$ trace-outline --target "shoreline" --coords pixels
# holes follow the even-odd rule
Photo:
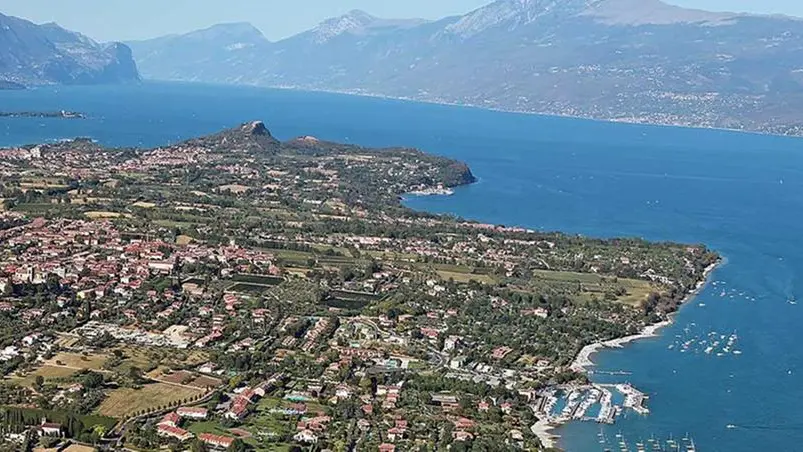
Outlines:
[[[673,324],[676,313],[672,313],[668,319],[661,322],[645,326],[639,334],[624,337],[590,344],[581,349],[569,368],[574,371],[587,375],[595,364],[591,359],[593,355],[607,348],[622,348],[628,344],[639,340],[657,337],[662,329]],[[532,426],[531,430],[539,439],[545,448],[556,447],[561,436],[550,432],[559,428],[564,424],[557,425],[551,424],[544,419]],[[721,258],[704,269],[703,278],[697,283],[695,287],[681,302],[681,307],[694,299],[708,283],[712,274],[718,267],[726,262],[725,258]]]
[[[545,420],[540,420],[531,426],[530,430],[536,436],[543,447],[549,449],[557,446],[557,442],[560,436],[550,432],[558,427],[556,427]]]
[[[572,370],[581,373],[587,374],[590,367],[594,367],[595,363],[591,360],[591,356],[606,348],[621,348],[625,345],[640,340],[659,336],[660,330],[674,323],[675,313],[669,315],[668,319],[661,322],[645,326],[640,333],[633,335],[615,339],[593,343],[583,347],[569,367]],[[711,275],[724,261],[724,259],[720,259],[707,267],[703,273],[703,278],[699,281],[695,287],[682,301],[680,306],[685,305],[696,297],[708,283]]]
[[[631,120],[633,118],[605,118],[587,115],[582,115],[552,112],[542,112],[531,110],[473,104],[437,99],[420,98],[412,96],[397,96],[371,92],[358,89],[328,89],[290,85],[277,85],[249,83],[242,84],[228,83],[203,82],[183,80],[143,79],[141,83],[153,83],[236,87],[284,91],[331,94],[376,99],[465,108],[502,113],[537,116],[548,118],[559,118],[574,119],[602,123],[649,126],[664,128],[677,128],[693,130],[706,130],[762,136],[766,136],[796,139],[803,138],[803,135],[788,134],[752,129],[709,126],[686,123],[674,123]]]
[[[517,114],[550,118],[559,118],[583,120],[602,123],[650,126],[665,128],[677,128],[695,130],[706,130],[764,136],[768,136],[788,138],[803,138],[803,135],[788,134],[752,129],[697,125],[682,122],[678,123],[645,121],[633,120],[633,118],[605,118],[588,115],[583,115],[553,112],[543,112],[495,106],[473,104],[437,99],[418,98],[413,96],[396,96],[360,90],[308,88],[291,85],[227,84],[212,83],[212,85],[223,86],[239,86],[255,88],[263,88],[287,91],[333,94],[385,100],[409,102],[433,105],[468,108],[500,113]],[[149,79],[150,82],[183,83],[208,83],[176,80],[161,80]]]

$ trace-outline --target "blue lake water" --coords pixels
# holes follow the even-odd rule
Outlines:
[[[124,87],[66,88],[0,92],[0,111],[65,109],[88,113],[89,120],[22,119],[0,118],[0,145],[22,144],[84,135],[112,145],[157,145],[207,133],[254,119],[263,119],[276,136],[283,139],[304,135],[371,146],[406,145],[466,161],[480,180],[449,197],[411,198],[407,204],[413,208],[454,214],[483,221],[598,236],[637,236],[649,239],[704,243],[726,255],[727,263],[712,276],[718,285],[709,285],[659,337],[595,355],[599,370],[628,372],[627,380],[650,395],[650,416],[631,415],[603,431],[608,438],[620,432],[627,440],[692,436],[699,451],[803,451],[803,349],[803,306],[789,303],[790,298],[803,296],[803,140],[715,131],[640,126],[510,114],[472,109],[325,94],[242,88],[160,84]],[[576,452],[600,451],[597,424],[573,424],[561,429],[563,447]],[[697,345],[682,353],[679,343],[735,333],[740,337],[729,354],[704,353]],[[612,377],[595,376],[594,380],[607,382]]]

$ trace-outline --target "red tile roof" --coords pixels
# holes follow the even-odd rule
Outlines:
[[[235,440],[234,438],[207,433],[203,433],[199,435],[199,439],[205,443],[227,448],[230,447]]]

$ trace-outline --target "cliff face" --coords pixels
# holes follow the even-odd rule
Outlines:
[[[131,82],[140,80],[138,71],[129,48],[121,43],[100,44],[83,35],[62,28],[55,24],[37,25],[26,20],[0,14],[0,80],[3,86],[57,84],[97,84]]]

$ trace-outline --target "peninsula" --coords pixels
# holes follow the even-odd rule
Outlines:
[[[219,133],[153,149],[105,148],[87,139],[0,149],[0,369],[5,377],[0,387],[4,441],[11,449],[34,441],[48,447],[71,440],[143,450],[175,448],[246,450],[285,450],[312,445],[331,450],[535,450],[549,445],[549,424],[582,417],[594,402],[611,408],[610,390],[624,392],[627,407],[644,411],[638,391],[624,384],[585,399],[573,398],[570,413],[553,413],[558,392],[588,383],[585,375],[570,366],[584,346],[634,335],[667,319],[698,286],[719,257],[704,246],[648,242],[637,239],[598,239],[488,224],[412,211],[401,204],[401,196],[411,193],[446,193],[476,180],[467,164],[405,148],[373,149],[324,141],[309,136],[283,142],[274,138],[262,122],[254,121]],[[615,421],[615,413],[600,421]]]
[[[86,119],[85,115],[81,113],[61,110],[63,111],[43,112],[33,111],[11,112],[0,112],[0,118],[50,118],[73,119]]]

